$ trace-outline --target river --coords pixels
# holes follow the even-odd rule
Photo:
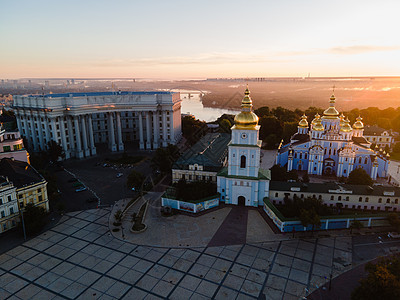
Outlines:
[[[200,95],[197,91],[193,91],[197,94],[190,94],[190,99],[189,96],[188,91],[180,91],[182,101],[181,106],[181,114],[189,114],[194,115],[195,118],[203,121],[210,122],[215,121],[219,117],[224,114],[236,114],[240,111],[220,108],[204,107]]]

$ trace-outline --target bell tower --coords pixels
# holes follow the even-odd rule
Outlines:
[[[260,156],[261,142],[259,139],[259,131],[260,127],[258,124],[259,117],[252,111],[252,102],[248,86],[245,91],[245,95],[241,105],[242,111],[234,117],[235,124],[232,128],[232,138],[229,147],[229,152],[228,175],[236,176],[257,177],[260,166]]]

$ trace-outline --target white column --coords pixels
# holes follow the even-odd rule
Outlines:
[[[109,146],[111,151],[117,151],[116,143],[115,142],[115,138],[114,125],[112,112],[110,112],[109,114],[108,112],[108,117],[109,135]]]
[[[123,151],[124,149],[124,145],[122,139],[122,132],[121,123],[120,112],[116,112],[116,121],[117,129],[118,147],[118,151]]]
[[[170,131],[171,143],[174,144],[175,144],[175,134],[174,130],[173,117],[173,112],[174,111],[170,112]]]
[[[56,119],[54,118],[49,119],[51,120],[52,133],[53,137],[52,140],[56,142],[57,144],[57,136],[56,123]]]
[[[45,122],[44,120],[45,128],[45,132],[46,140],[45,147],[46,149],[46,144],[50,142],[51,138],[50,135],[49,124],[50,126],[49,119],[49,118],[46,114],[44,118]]]
[[[93,127],[92,122],[92,117],[90,113],[88,116],[88,130],[90,145],[91,154],[94,155],[96,155],[96,149],[94,141]]]
[[[38,151],[38,147],[36,137],[34,122],[34,117],[31,111],[29,118],[30,117],[31,134],[31,137],[34,151]]]
[[[167,128],[166,115],[166,111],[162,111],[162,118],[163,140],[163,147],[166,147],[167,145]]]
[[[140,139],[139,144],[139,148],[143,150],[144,148],[143,130],[143,123],[142,112],[137,113],[139,114],[139,135]]]
[[[159,129],[158,123],[159,125],[158,118],[158,113],[159,112],[155,111],[153,113],[153,132],[154,136],[153,145],[153,149],[157,149],[158,147]]]
[[[151,129],[150,120],[150,116],[149,112],[146,112],[146,149],[151,149]]]
[[[39,140],[40,144],[39,146],[41,150],[44,150],[45,149],[45,145],[43,135],[43,131],[42,126],[41,117],[38,113],[38,128]]]
[[[65,130],[64,117],[60,117],[60,130],[62,146],[64,150],[66,160],[67,159],[71,156],[70,155],[67,145]]]
[[[82,130],[82,134],[83,148],[85,157],[91,156],[90,155],[90,149],[88,147],[87,133],[86,128],[86,117],[87,116],[83,115],[81,117]]]
[[[76,139],[76,157],[79,158],[83,158],[84,155],[83,154],[81,143],[81,137],[80,133],[78,116],[74,116],[73,118],[74,122],[75,135]]]
[[[70,157],[72,152],[73,153],[75,150],[74,138],[72,122],[72,116],[68,116],[65,118],[67,118],[68,136],[70,152]]]

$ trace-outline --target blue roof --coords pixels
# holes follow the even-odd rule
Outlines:
[[[175,93],[176,92],[162,91],[119,91],[115,92],[99,92],[77,93],[60,93],[50,94],[40,95],[41,94],[34,95],[30,95],[27,97],[39,97],[50,98],[69,97],[80,97],[97,96],[101,96],[122,95],[156,95],[160,94],[167,95],[171,95]]]

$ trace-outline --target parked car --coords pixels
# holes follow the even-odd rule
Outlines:
[[[122,177],[123,175],[123,173],[119,173],[115,176],[118,178]]]
[[[88,189],[84,186],[82,186],[78,188],[74,191],[76,192],[80,192],[85,191]]]
[[[400,238],[400,234],[396,232],[389,232],[388,235],[389,238],[398,239]]]

